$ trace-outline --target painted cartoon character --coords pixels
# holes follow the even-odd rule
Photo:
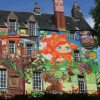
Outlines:
[[[63,80],[59,78],[58,78],[55,76],[53,75],[55,74],[45,73],[44,78],[45,82],[47,82],[51,84],[52,85],[49,85],[46,89],[47,92],[63,92],[63,90],[62,90],[64,87],[62,83],[63,83]]]
[[[61,61],[65,60],[69,63],[71,64],[72,62],[72,50],[77,49],[77,45],[74,44],[69,42],[66,38],[67,36],[67,34],[63,33],[65,34],[61,34],[59,35],[55,33],[52,33],[51,36],[47,37],[44,37],[41,42],[44,43],[42,49],[40,47],[40,49],[39,53],[44,55],[47,56],[48,55],[47,59],[49,59],[51,64],[52,64],[57,61],[59,62],[63,62]],[[44,45],[45,43],[45,47]]]

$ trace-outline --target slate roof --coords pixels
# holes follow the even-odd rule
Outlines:
[[[0,10],[0,26],[4,26],[5,24],[4,23],[7,18],[7,17],[10,12],[11,11],[6,11]]]
[[[35,15],[35,18],[38,23],[38,24],[40,28],[40,29],[47,30],[57,30],[57,28],[54,21],[54,15],[52,14],[42,14],[40,15]]]
[[[47,14],[35,15],[34,13],[30,12],[19,12],[13,11],[17,17],[18,19],[18,23],[19,21],[20,27],[26,28],[24,27],[26,27],[25,24],[25,20],[26,22],[28,18],[32,15],[34,15],[35,18],[37,22],[40,29],[41,30],[46,30],[57,31],[58,30],[55,24],[54,17],[54,15],[52,14]],[[87,22],[83,19],[82,19],[79,21],[75,21],[69,16],[65,16],[66,22],[66,29],[69,30],[76,30],[76,26],[79,30],[92,30],[92,29]],[[0,10],[0,26],[4,26],[4,22],[8,19],[7,18],[11,11],[8,11]]]

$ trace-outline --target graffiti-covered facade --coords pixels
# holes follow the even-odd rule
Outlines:
[[[33,61],[35,56],[36,56],[36,46],[38,38],[37,39],[37,34],[35,28],[37,27],[36,22],[33,15],[29,13],[27,17],[25,14],[26,18],[22,17],[25,16],[19,12],[3,11],[1,9],[0,14],[0,18],[4,20],[0,20],[0,93],[3,93],[8,95],[23,94],[25,93],[25,82],[29,83],[28,82],[28,75],[26,71],[25,70],[28,66]],[[21,19],[25,18],[24,19],[24,20]],[[27,24],[24,24],[25,23]]]
[[[71,17],[67,16],[64,16],[63,0],[54,0],[54,15],[50,14],[41,14],[40,16],[36,16],[40,30],[39,33],[39,42],[38,59],[36,63],[39,64],[38,69],[33,69],[35,70],[31,71],[31,68],[27,70],[31,72],[33,76],[30,79],[30,85],[26,83],[26,90],[29,91],[29,90],[34,91],[44,91],[52,93],[66,92],[70,93],[74,92],[75,93],[93,93],[99,89],[99,85],[98,84],[100,80],[96,78],[99,71],[98,59],[97,50],[97,43],[96,38],[93,34],[93,30],[85,20],[83,15],[81,11],[80,12],[80,7],[77,2],[74,2],[71,12]],[[55,25],[53,22],[55,18]]]
[[[97,44],[96,38],[93,34],[93,30],[85,20],[83,15],[77,2],[74,2],[71,12],[71,17],[69,16],[65,16],[64,13],[63,0],[53,0],[54,6],[54,14],[48,14],[40,13],[40,9],[38,3],[35,3],[34,12],[24,12],[8,11],[4,11],[0,10],[0,16],[2,20],[0,20],[0,76],[0,92],[3,92],[9,94],[20,94],[36,92],[47,92],[54,93],[65,92],[72,93],[72,92],[76,93],[80,92],[81,93],[85,93],[87,92],[92,93],[96,91],[97,91],[97,86],[99,90],[100,85],[98,85],[99,81],[97,81],[97,75],[99,71],[98,59]]]

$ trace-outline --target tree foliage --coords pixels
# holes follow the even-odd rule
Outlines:
[[[94,0],[96,5],[95,6],[91,11],[91,13],[95,23],[94,28],[95,31],[98,39],[98,44],[100,47],[100,0]]]

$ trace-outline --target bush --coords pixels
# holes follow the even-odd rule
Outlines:
[[[37,94],[37,97],[35,97],[31,95],[17,95],[14,97],[9,100],[100,100],[100,95],[96,96],[98,95],[81,94],[66,94],[68,93],[61,94],[54,94],[44,93],[46,94],[39,96],[41,95],[38,96]],[[2,98],[0,98],[0,100],[5,100]]]

